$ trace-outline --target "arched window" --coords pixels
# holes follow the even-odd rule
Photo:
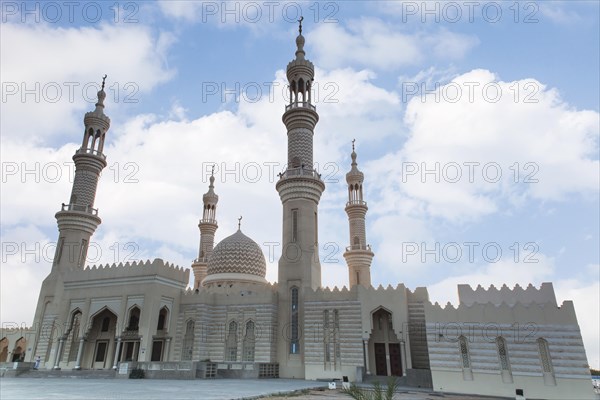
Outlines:
[[[101,332],[107,332],[109,331],[110,323],[110,319],[109,317],[105,317],[102,319],[101,328]]]
[[[299,337],[299,291],[297,287],[293,287],[291,290],[291,324],[290,347],[290,354],[300,354]]]
[[[136,331],[139,329],[140,309],[136,306],[131,309],[129,315],[128,325],[126,329],[128,331]]]
[[[540,358],[543,372],[546,373],[553,373],[553,368],[549,350],[548,343],[544,338],[538,338],[537,341]]]
[[[161,331],[166,330],[167,321],[168,313],[168,309],[164,306],[159,312],[159,314],[157,326],[157,331]]]
[[[193,320],[189,320],[186,324],[186,328],[183,342],[182,357],[182,361],[191,361],[193,356],[194,336],[195,324]]]
[[[244,340],[243,341],[243,360],[241,361],[246,361],[253,362],[255,357],[255,325],[253,321],[248,321],[246,324]]]
[[[465,337],[461,335],[459,338],[459,347],[461,356],[462,364],[462,368],[465,369],[469,369],[471,368],[469,352],[467,341]]]
[[[234,321],[230,321],[228,328],[228,332],[226,342],[226,348],[225,361],[237,361],[237,346],[238,338],[237,334],[238,324]]]
[[[507,352],[507,348],[505,339],[503,337],[499,337],[496,339],[496,343],[500,364],[500,369],[504,371],[506,371],[510,370],[509,361]]]

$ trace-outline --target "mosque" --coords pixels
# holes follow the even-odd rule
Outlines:
[[[331,289],[322,286],[318,247],[319,200],[326,186],[313,166],[313,132],[320,117],[311,97],[315,66],[305,56],[301,24],[294,58],[287,66],[290,100],[282,116],[287,132],[287,167],[275,184],[282,203],[282,243],[287,250],[279,259],[277,284],[266,282],[266,260],[259,245],[239,229],[214,246],[219,198],[213,175],[203,200],[198,257],[191,263],[194,285],[189,287],[190,269],[178,267],[160,260],[104,266],[84,266],[89,242],[101,221],[94,204],[100,173],[107,165],[104,146],[111,119],[104,113],[104,82],[94,110],[85,114],[82,144],[73,157],[76,168],[70,199],[56,214],[59,234],[51,271],[43,282],[30,335],[25,337],[18,329],[1,332],[0,361],[30,366],[39,356],[41,371],[108,371],[116,377],[127,377],[132,369],[144,369],[147,378],[284,378],[361,381],[373,376],[397,376],[402,384],[441,391],[535,399],[595,399],[583,343],[572,300],[557,304],[552,283],[542,283],[540,287],[488,288],[458,285],[459,306],[431,304],[425,286],[410,290],[400,283],[395,287],[372,287],[370,273],[374,252],[368,243],[365,221],[368,209],[363,185],[366,178],[359,168],[353,143],[350,169],[346,175],[348,199],[345,205],[349,228],[348,244],[343,255],[348,267],[349,287]]]

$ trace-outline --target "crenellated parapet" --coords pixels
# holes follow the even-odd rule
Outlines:
[[[503,323],[510,324],[515,322],[564,325],[577,325],[577,319],[572,301],[564,301],[560,307],[552,304],[526,303],[526,304],[519,302],[512,304],[505,303],[497,304],[490,302],[486,303],[466,304],[462,303],[456,307],[449,302],[444,306],[438,303],[432,304],[429,302],[424,305],[427,322],[453,323],[463,321],[477,321],[489,323]]]
[[[494,304],[499,304],[504,303],[510,305],[518,303],[526,304],[531,303],[550,304],[556,307],[557,303],[552,283],[546,282],[541,284],[539,289],[530,284],[525,289],[517,284],[512,290],[505,284],[501,288],[497,288],[493,285],[486,289],[479,285],[474,290],[470,285],[462,284],[458,285],[459,302],[467,305],[490,302]]]
[[[118,279],[150,277],[162,278],[182,285],[183,288],[188,285],[190,270],[167,262],[157,258],[152,261],[148,260],[144,261],[113,264],[87,266],[85,269],[73,271],[69,276],[65,277],[65,283],[86,281]]]

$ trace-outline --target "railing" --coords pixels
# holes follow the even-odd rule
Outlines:
[[[294,176],[305,176],[314,178],[320,180],[321,176],[315,169],[310,169],[303,167],[298,167],[296,168],[290,168],[285,171],[282,173],[278,174],[280,178],[281,179]]]
[[[366,205],[367,203],[365,201],[361,200],[351,200],[346,203],[346,206],[353,205]]]
[[[206,223],[217,224],[217,220],[213,219],[202,219],[198,222],[202,223]]]
[[[346,251],[357,250],[366,250],[371,251],[371,249],[370,245],[366,244],[368,245],[354,244],[356,245],[353,245],[346,247]]]
[[[93,215],[97,215],[98,213],[98,209],[92,208],[92,207],[88,205],[86,206],[74,204],[68,204],[62,203],[62,207],[61,210],[64,211],[79,211],[88,213]]]
[[[80,149],[76,150],[76,154],[89,154],[97,156],[103,158],[101,159],[106,159],[106,156],[98,150],[91,149],[87,148],[78,148]]]
[[[207,263],[208,261],[208,257],[201,257],[194,259],[193,263]]]
[[[297,108],[307,108],[312,110],[316,110],[316,106],[308,102],[294,102],[287,105],[286,104],[285,111],[286,111]]]

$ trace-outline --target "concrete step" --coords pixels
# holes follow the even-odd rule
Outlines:
[[[116,371],[112,370],[30,370],[22,373],[17,377],[30,378],[67,378],[90,379],[111,379],[116,377]]]

